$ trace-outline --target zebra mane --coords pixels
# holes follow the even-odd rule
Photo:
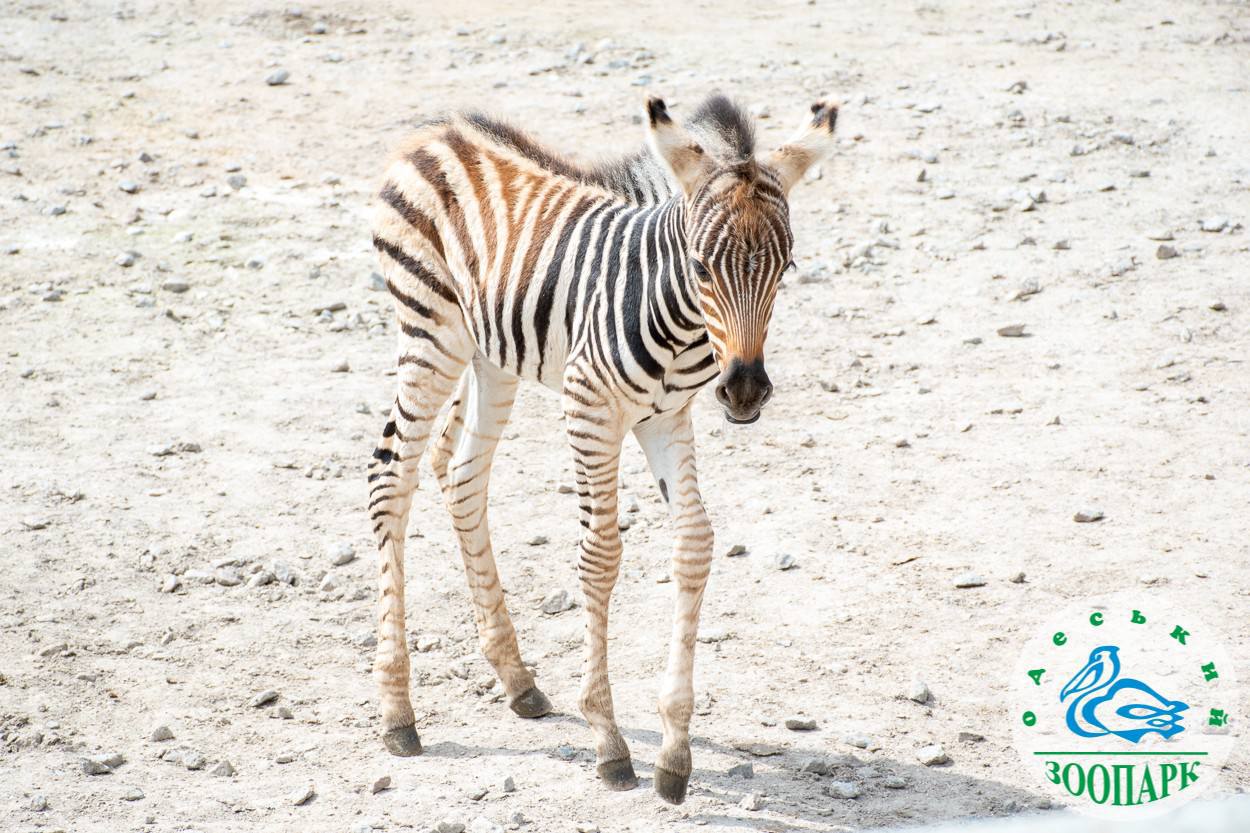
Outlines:
[[[686,124],[687,129],[713,158],[725,165],[741,164],[753,159],[755,151],[755,138],[753,122],[740,106],[722,94],[717,93],[706,98],[697,108]]]
[[[676,185],[671,181],[666,168],[645,145],[633,153],[587,165],[579,164],[546,148],[519,128],[479,112],[464,113],[462,118],[472,127],[496,143],[557,174],[604,188],[636,204],[643,205],[661,202],[676,192]]]
[[[545,147],[519,128],[481,112],[462,113],[464,122],[494,142],[555,173],[586,183],[600,186],[636,204],[643,205],[662,202],[678,191],[677,187],[666,167],[646,145],[632,153],[586,165],[580,164]],[[754,127],[751,119],[740,106],[722,94],[713,94],[700,103],[687,122],[687,129],[714,159],[725,165],[741,164],[753,159],[755,147]]]

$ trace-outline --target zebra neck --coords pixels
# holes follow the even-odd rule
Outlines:
[[[697,342],[706,340],[706,325],[695,294],[688,277],[688,256],[683,199],[679,193],[653,209],[655,216],[642,243],[651,267],[640,272],[646,284],[640,296],[649,300],[644,314],[653,320],[652,335],[660,334],[662,343],[676,355]]]

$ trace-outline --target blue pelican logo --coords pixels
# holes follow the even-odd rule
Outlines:
[[[1072,698],[1066,714],[1067,727],[1075,734],[1082,737],[1116,736],[1137,744],[1145,735],[1154,732],[1166,739],[1185,730],[1180,713],[1188,709],[1189,705],[1183,702],[1164,698],[1143,682],[1132,678],[1120,678],[1119,647],[1107,645],[1096,648],[1091,652],[1088,663],[1072,677],[1060,693],[1060,703]]]

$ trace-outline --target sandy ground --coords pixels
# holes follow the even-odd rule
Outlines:
[[[819,3],[610,5],[523,12],[500,5],[313,4],[298,13],[237,2],[4,2],[0,8],[0,828],[7,830],[429,830],[444,818],[484,832],[496,824],[534,831],[839,830],[1046,811],[1047,802],[1012,750],[1008,673],[1037,623],[1066,601],[1112,586],[1195,610],[1223,629],[1250,680],[1248,596],[1250,224],[1250,13],[1244,3]],[[779,296],[768,355],[777,394],[756,426],[726,426],[708,393],[697,400],[703,491],[719,536],[696,669],[695,772],[687,804],[665,807],[649,788],[660,723],[653,709],[670,611],[664,512],[632,442],[623,477],[638,506],[614,603],[611,655],[617,710],[644,784],[632,793],[607,793],[595,781],[589,733],[576,709],[582,612],[545,616],[537,606],[552,591],[575,591],[576,514],[557,403],[549,392],[524,388],[494,476],[492,528],[523,650],[560,713],[536,723],[516,720],[499,700],[477,645],[457,552],[431,476],[415,499],[408,567],[410,631],[431,649],[413,655],[415,704],[426,756],[391,759],[377,738],[371,666],[373,574],[363,472],[391,395],[389,300],[372,286],[367,207],[386,152],[414,122],[452,107],[487,107],[586,157],[637,146],[642,95],[659,91],[678,115],[714,88],[734,94],[761,114],[761,145],[776,146],[818,96],[841,98],[843,150],[792,196],[798,267]],[[1250,788],[1250,761],[1244,743],[1226,765],[1217,793]],[[120,753],[126,761],[105,775],[85,775],[82,758]],[[843,755],[830,778],[798,771],[816,755]],[[938,742],[951,764],[921,766],[916,749]],[[933,691],[925,705],[905,698],[916,677]],[[830,797],[832,779],[856,784],[857,799]],[[815,732],[787,731],[792,715],[816,719]],[[781,754],[755,758],[743,743],[776,744]],[[985,586],[957,590],[954,579],[971,570]],[[1072,522],[1088,506],[1106,512],[1100,523]],[[249,587],[265,571],[293,580]],[[751,762],[752,780],[727,772]],[[1022,323],[1025,338],[995,334]]]

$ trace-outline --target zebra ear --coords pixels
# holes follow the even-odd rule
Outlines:
[[[713,170],[714,164],[702,147],[680,126],[668,114],[664,100],[651,96],[646,102],[645,108],[648,119],[648,141],[656,156],[660,158],[669,169],[687,196],[693,193],[700,180]]]
[[[838,105],[826,102],[817,102],[811,106],[812,117],[791,140],[769,155],[768,164],[778,172],[784,192],[788,192],[798,182],[809,167],[829,155],[836,147],[835,129],[838,113]]]

